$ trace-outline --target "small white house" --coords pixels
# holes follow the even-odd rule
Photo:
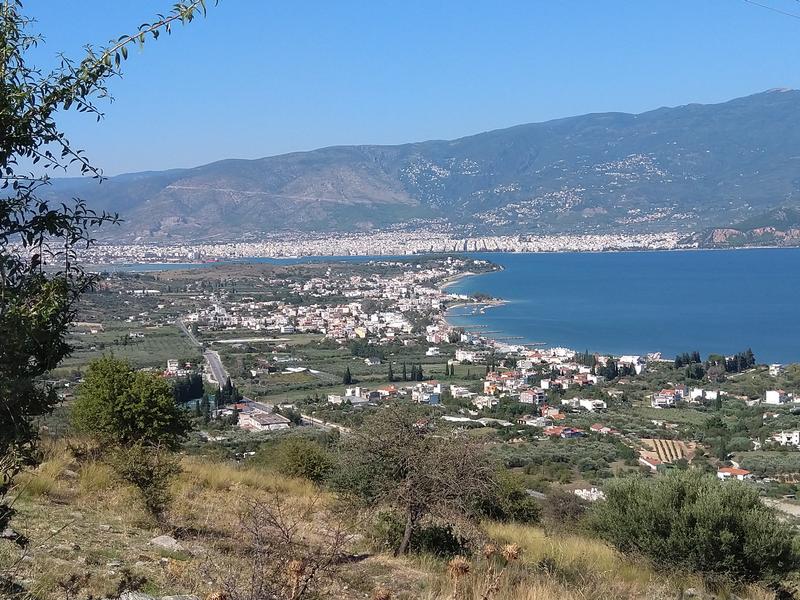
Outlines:
[[[788,446],[800,447],[800,430],[796,430],[792,431],[782,431],[772,435],[772,440],[781,445]]]
[[[735,479],[741,481],[749,479],[752,479],[752,475],[750,471],[744,469],[732,467],[722,467],[718,469],[717,476],[719,479],[723,480]]]
[[[788,394],[783,390],[770,390],[766,391],[764,403],[771,405],[781,405],[787,403],[789,400]]]

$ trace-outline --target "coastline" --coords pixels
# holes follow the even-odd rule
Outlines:
[[[492,298],[494,299],[469,301],[463,300],[447,306],[441,314],[441,318],[448,328],[454,329],[460,327],[452,323],[448,318],[448,313],[455,309],[467,307],[473,307],[481,313],[490,308],[504,305],[509,303],[509,301],[501,298]],[[486,273],[476,273],[468,271],[448,278],[441,282],[438,289],[441,293],[446,294],[451,293],[446,289],[459,282],[470,277],[486,274]],[[477,335],[491,345],[496,346],[502,343],[493,337]],[[499,264],[493,263],[498,268],[488,273],[503,271],[505,267]]]

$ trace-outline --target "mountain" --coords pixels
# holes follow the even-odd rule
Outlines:
[[[688,232],[729,226],[777,208],[799,208],[800,200],[800,90],[773,90],[718,104],[692,104],[637,114],[598,113],[512,127],[448,141],[432,141],[390,146],[341,146],[252,160],[224,160],[195,168],[122,175],[97,184],[94,180],[68,179],[55,181],[49,192],[54,198],[85,197],[93,207],[118,211],[126,221],[121,229],[107,228],[114,239],[200,240],[252,238],[275,232],[368,230],[393,226],[415,227],[435,220],[467,233],[530,234],[565,232],[599,233],[678,230]]]
[[[702,247],[718,248],[752,246],[800,246],[800,209],[794,208],[777,208],[724,228],[713,228],[691,235],[681,242],[697,244]]]

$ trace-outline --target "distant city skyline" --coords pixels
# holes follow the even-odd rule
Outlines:
[[[787,0],[713,0],[607,1],[426,3],[421,0],[396,4],[344,2],[265,3],[248,0],[224,0],[204,18],[130,54],[123,79],[110,82],[114,104],[101,103],[107,119],[99,124],[82,115],[64,115],[64,129],[107,174],[195,166],[226,158],[254,158],[333,145],[397,143],[454,138],[492,129],[592,112],[641,112],[662,106],[719,102],[777,87],[800,88],[800,42],[800,3]],[[25,12],[38,20],[32,29],[44,35],[47,42],[34,51],[31,58],[42,65],[54,64],[57,51],[79,59],[84,43],[100,45],[169,9],[170,1],[50,3],[39,0],[26,3]]]

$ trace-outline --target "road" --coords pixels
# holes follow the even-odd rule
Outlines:
[[[185,323],[179,318],[176,323],[179,327],[189,338],[192,343],[196,346],[200,347],[202,346],[201,342],[197,339],[190,329],[186,327]]]
[[[214,351],[208,350],[202,354],[208,365],[213,379],[221,386],[225,384],[228,374],[222,363],[218,353]],[[202,347],[201,343],[192,332],[185,324],[182,320],[178,319],[177,324],[195,346]]]
[[[321,428],[326,431],[329,431],[333,429],[338,429],[342,433],[349,434],[351,430],[344,426],[337,424],[323,421],[323,420],[301,413],[301,416],[303,424]]]
[[[210,350],[204,353],[203,355],[210,369],[213,378],[220,386],[224,385],[227,379],[228,375],[222,363],[218,353]]]

